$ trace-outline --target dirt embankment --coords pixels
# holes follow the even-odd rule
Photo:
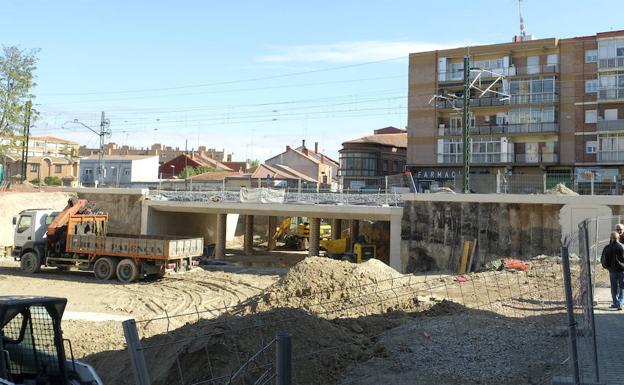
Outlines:
[[[474,274],[459,282],[447,277],[429,277],[435,283],[425,295],[419,290],[408,291],[423,283],[418,277],[404,276],[375,260],[359,265],[322,258],[307,258],[263,292],[243,302],[229,313],[214,319],[193,321],[168,333],[155,335],[141,341],[153,384],[192,383],[218,378],[226,379],[280,332],[288,332],[293,338],[293,371],[297,384],[373,384],[382,383],[405,384],[515,384],[540,383],[558,367],[565,353],[565,338],[552,332],[563,320],[558,312],[561,291],[557,289],[557,277],[551,273],[559,268],[553,261],[554,269],[542,269],[543,261],[528,272],[490,272]],[[87,356],[86,361],[92,363],[107,383],[132,384],[132,379],[127,352],[110,351]],[[254,383],[271,364],[275,354],[271,347],[263,354],[258,355],[243,373],[243,383]],[[497,301],[508,294],[518,296],[515,300]],[[476,301],[468,300],[471,287]],[[452,296],[453,302],[441,299]]]

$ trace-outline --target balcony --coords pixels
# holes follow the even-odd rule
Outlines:
[[[492,97],[486,97],[482,98],[470,98],[470,108],[479,107],[483,107],[504,106],[509,105],[509,99],[504,99]],[[437,109],[444,109],[463,108],[463,100],[460,98],[458,98],[453,102],[445,100],[439,100],[436,104]]]
[[[519,164],[534,164],[553,163],[557,163],[559,160],[557,153],[543,153],[539,154],[515,154],[515,162]]]
[[[514,76],[514,75],[518,76],[533,75],[550,74],[554,74],[559,73],[559,64],[547,64],[545,65],[541,65],[521,67],[512,67],[514,70],[512,75],[511,73],[507,76]]]
[[[624,162],[624,151],[598,151],[597,154],[597,162]]]
[[[624,99],[624,88],[618,88],[614,87],[604,88],[604,87],[599,89],[598,94],[598,101],[618,100],[623,99]]]
[[[520,94],[511,94],[511,104],[530,104],[551,103],[559,101],[559,94],[552,92],[547,93],[542,93]]]
[[[513,162],[513,154],[505,153],[470,153],[470,164],[492,164],[509,163]],[[450,154],[438,154],[438,164],[458,164],[463,163],[463,154],[459,153],[454,153]]]
[[[615,120],[599,120],[597,123],[597,130],[600,131],[623,131],[624,129],[624,119],[619,119]]]
[[[609,69],[624,68],[624,57],[614,57],[612,58],[599,59],[598,62],[598,68],[599,70],[604,69]]]
[[[470,131],[470,135],[487,135],[510,134],[544,133],[553,133],[559,131],[558,123],[552,122],[545,122],[543,123],[528,123],[516,124],[494,125],[486,125],[471,127]],[[443,136],[462,136],[462,128],[445,127],[443,130]]]
[[[510,67],[506,68],[484,69],[490,72],[482,72],[482,79],[491,78],[496,78],[496,75],[511,76],[516,75],[516,71],[515,67]],[[441,82],[462,81],[464,76],[463,69],[456,71],[452,71],[438,72],[438,81]],[[477,77],[478,71],[471,71],[470,76],[471,80]]]

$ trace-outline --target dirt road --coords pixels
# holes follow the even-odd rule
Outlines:
[[[79,357],[104,350],[118,349],[124,346],[123,334],[120,321],[129,318],[133,318],[141,320],[162,317],[168,314],[195,313],[187,318],[175,318],[167,326],[167,322],[156,322],[141,332],[148,334],[165,332],[168,328],[173,328],[198,317],[211,318],[219,314],[207,310],[230,307],[260,292],[278,279],[277,270],[248,268],[240,269],[236,272],[208,271],[199,268],[187,273],[168,275],[159,280],[138,282],[133,284],[124,285],[114,281],[103,282],[95,279],[91,273],[81,272],[65,272],[52,268],[45,268],[37,275],[27,275],[20,272],[18,263],[8,259],[0,259],[0,292],[4,295],[41,295],[63,297],[69,299],[64,320],[64,332],[66,337],[72,340],[75,355]]]

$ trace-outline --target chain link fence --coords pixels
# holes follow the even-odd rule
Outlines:
[[[119,385],[135,383],[142,385],[254,384],[279,384],[276,339],[285,333],[291,337],[290,384],[312,385],[341,384],[429,384],[433,381],[448,384],[550,384],[554,376],[567,375],[569,371],[565,334],[560,332],[565,323],[565,304],[561,280],[561,265],[558,257],[545,257],[530,261],[525,268],[492,267],[489,271],[462,275],[437,274],[397,276],[381,280],[325,290],[271,291],[229,308],[190,311],[186,313],[128,322],[134,325],[135,338],[126,331],[128,349],[132,354],[132,369],[136,375],[134,381],[126,375],[113,379]],[[122,367],[121,358],[106,364]]]
[[[526,194],[561,193],[561,184],[578,195],[619,195],[623,193],[621,176],[606,179],[578,178],[573,173],[552,173],[548,172],[533,174],[525,174],[500,172],[492,174],[470,174],[470,182],[471,190],[476,193]],[[445,185],[458,192],[462,189],[462,182],[461,176],[457,176]]]

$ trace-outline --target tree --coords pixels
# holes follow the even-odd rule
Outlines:
[[[257,159],[251,160],[252,159],[247,159],[248,168],[253,168],[257,167],[260,163],[261,162]]]
[[[24,106],[26,101],[35,97],[31,92],[36,85],[34,72],[38,61],[37,54],[40,50],[36,49],[27,50],[12,46],[7,47],[3,46],[0,52],[0,136],[13,138],[7,146],[16,145],[14,138],[17,133],[23,135],[24,128],[23,126],[25,110]],[[37,115],[36,111],[31,111],[31,122],[35,119]],[[4,151],[0,146],[0,154]]]
[[[178,177],[181,179],[186,179],[196,175],[196,170],[191,166],[186,166],[180,173]]]

